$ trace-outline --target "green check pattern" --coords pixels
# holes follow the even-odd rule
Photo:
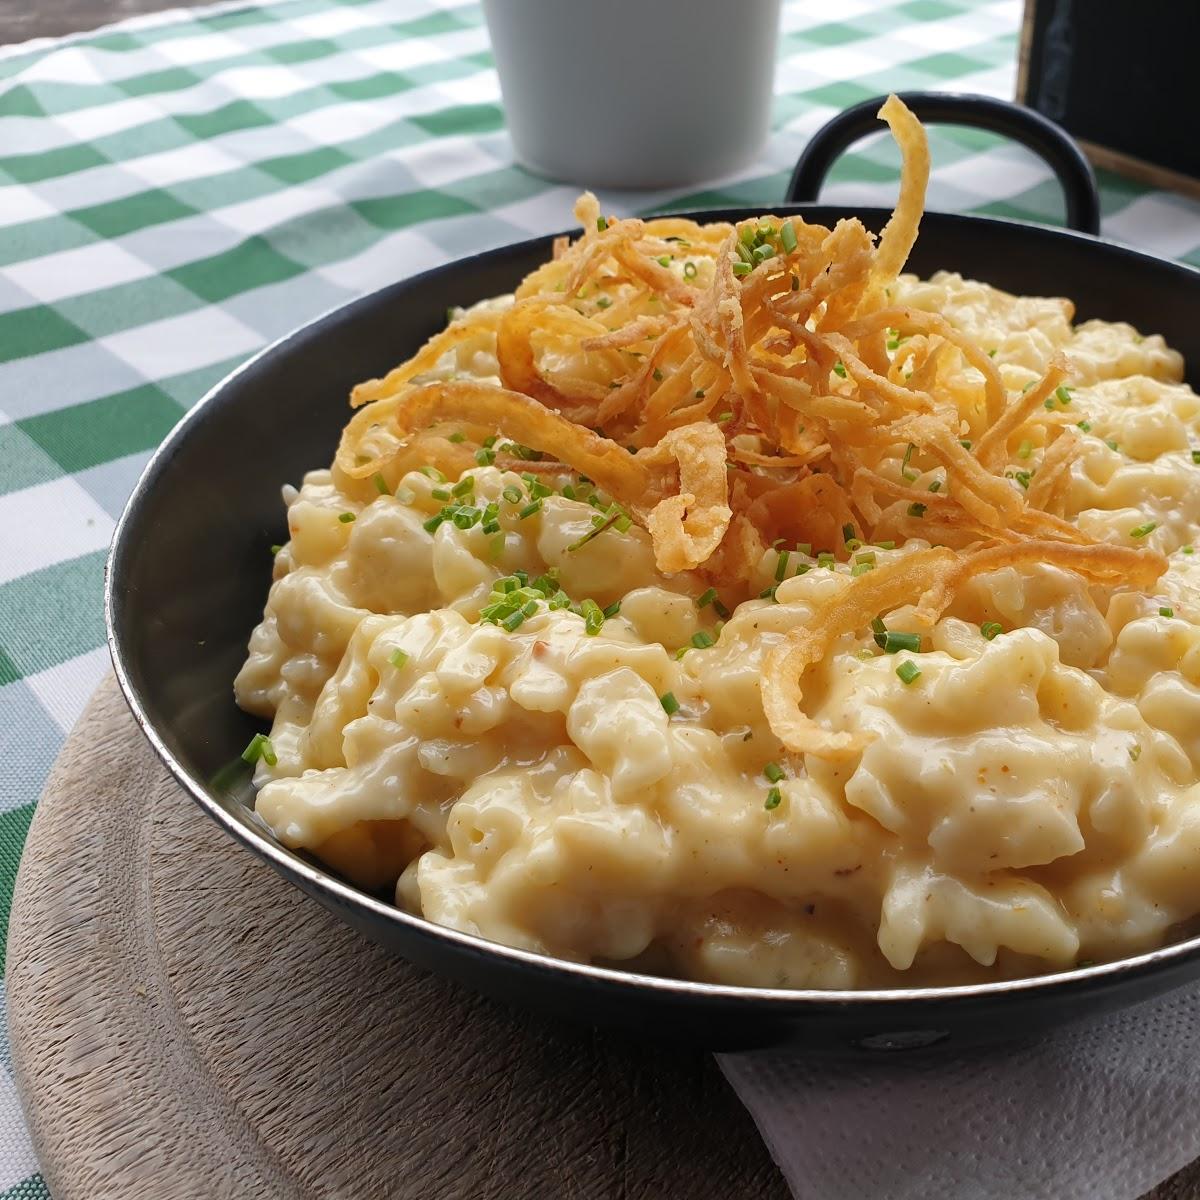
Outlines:
[[[295,325],[368,290],[466,253],[566,226],[576,189],[543,181],[514,166],[480,8],[469,0],[277,0],[146,18],[68,40],[0,51],[0,751],[0,920],[6,928],[13,880],[35,800],[66,734],[108,666],[101,612],[102,567],[116,517],[150,453],[185,410],[232,367]],[[760,159],[740,174],[688,192],[601,195],[613,212],[777,201],[806,138],[836,110],[887,90],[934,87],[1012,96],[1020,0],[786,0],[772,135]],[[970,131],[937,130],[930,207],[1058,221],[1062,203],[1049,173],[1022,150]],[[1200,205],[1105,174],[1102,180],[1106,234],[1200,266]],[[47,1196],[20,1115],[6,1041],[0,1036],[0,1198]],[[882,138],[843,158],[828,189],[831,200],[887,204],[894,197],[897,155]]]

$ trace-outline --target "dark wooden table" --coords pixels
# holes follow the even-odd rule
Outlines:
[[[38,37],[57,36],[85,30],[128,17],[175,7],[194,7],[206,0],[0,0],[0,44],[19,42]],[[1194,1163],[1156,1189],[1144,1200],[1200,1200],[1200,1163]]]
[[[38,37],[57,36],[90,29],[125,18],[175,7],[193,7],[204,0],[0,0],[0,44],[16,43]]]

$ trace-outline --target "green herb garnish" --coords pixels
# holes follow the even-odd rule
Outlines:
[[[277,756],[269,736],[256,732],[241,755],[242,760],[251,764],[257,763],[260,758],[270,767],[276,766],[278,761]]]

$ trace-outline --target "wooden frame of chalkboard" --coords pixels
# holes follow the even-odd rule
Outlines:
[[[1171,188],[1200,199],[1200,140],[1189,130],[1188,119],[1200,109],[1200,3],[1191,0],[1026,0],[1020,52],[1016,99],[1059,123],[1074,136],[1094,164],[1156,186]]]

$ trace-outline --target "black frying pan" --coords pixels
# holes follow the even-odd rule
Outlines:
[[[314,861],[281,847],[253,817],[246,792],[220,771],[236,758],[258,726],[233,705],[231,685],[269,588],[271,543],[285,540],[279,486],[330,460],[347,413],[345,397],[355,381],[382,374],[443,326],[446,308],[506,292],[551,253],[548,236],[462,260],[390,286],[324,316],[266,349],[210,391],[166,439],[134,491],[116,532],[107,574],[106,605],[110,645],[118,678],[139,725],[186,791],[237,840],[350,925],[407,958],[498,997],[579,1021],[632,1028],[726,1049],[794,1043],[822,1051],[919,1046],[943,1040],[1009,1037],[1145,999],[1200,976],[1200,938],[1121,962],[1030,980],[974,986],[863,992],[775,991],[683,982],[551,960],[460,934],[414,918],[342,881]],[[1193,385],[1200,385],[1200,273],[1095,237],[1099,208],[1092,171],[1065,133],[1031,111],[981,97],[906,95],[918,116],[1000,130],[1028,144],[1050,162],[1065,187],[1069,222],[1083,232],[1066,232],[1005,220],[927,213],[910,268],[924,275],[946,267],[1020,293],[1071,296],[1081,318],[1122,319],[1163,335],[1191,364]],[[878,231],[888,212],[811,203],[832,160],[855,138],[878,128],[875,100],[839,116],[814,137],[799,163],[783,208],[764,197],[763,208],[828,224],[854,214]],[[753,215],[751,210],[729,209],[690,215],[729,221]]]

